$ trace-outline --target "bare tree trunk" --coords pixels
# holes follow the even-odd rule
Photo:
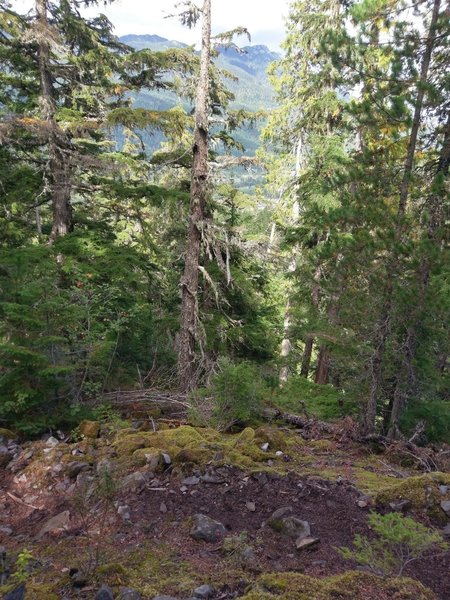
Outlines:
[[[56,105],[55,104],[53,82],[50,67],[50,57],[49,26],[47,12],[47,0],[36,0],[38,51],[38,63],[41,89],[40,96],[41,110],[47,125],[48,134],[49,170],[53,219],[49,243],[52,244],[56,238],[64,235],[71,231],[72,227],[71,188],[69,160],[68,154],[69,150],[68,141],[55,120]]]
[[[366,434],[373,433],[375,429],[375,423],[379,393],[382,379],[382,364],[387,340],[391,330],[392,307],[395,275],[399,267],[398,251],[394,248],[387,262],[387,271],[388,281],[384,291],[385,298],[380,317],[377,324],[375,334],[375,348],[369,362],[369,367],[371,383],[369,396],[364,417],[364,430]],[[440,9],[440,0],[434,0],[433,9],[428,35],[422,60],[420,76],[417,88],[417,95],[406,157],[403,170],[403,175],[401,184],[394,241],[395,246],[401,242],[404,226],[404,221],[415,154],[418,134],[421,122],[421,115],[432,52],[435,40],[435,31]]]
[[[417,348],[420,319],[425,303],[430,276],[431,266],[429,257],[426,253],[421,260],[417,276],[418,289],[415,306],[413,308],[402,346],[403,354],[403,360],[397,378],[394,394],[387,437],[391,439],[396,437],[399,430],[398,423],[402,412],[407,403],[408,398],[413,388],[415,379],[414,366],[414,360]],[[427,205],[429,216],[428,230],[426,234],[429,241],[436,241],[436,232],[442,224],[444,219],[442,208],[443,194],[435,193],[430,196]],[[448,177],[450,164],[450,112],[449,112],[444,132],[444,139],[437,167],[436,180],[442,176],[444,180]]]
[[[308,378],[310,367],[312,352],[314,342],[314,338],[311,336],[307,336],[303,352],[301,367],[300,375],[305,378]]]
[[[178,373],[180,390],[187,392],[195,387],[196,369],[195,353],[196,347],[198,311],[198,278],[201,242],[201,229],[205,216],[205,209],[208,191],[208,121],[209,69],[211,49],[211,0],[204,0],[202,12],[202,47],[200,63],[200,71],[197,89],[194,136],[193,161],[191,180],[190,211],[185,260],[185,266],[183,275],[181,279],[181,293],[182,297],[178,360]]]

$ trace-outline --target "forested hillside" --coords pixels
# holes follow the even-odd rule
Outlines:
[[[281,54],[252,43],[244,22],[231,32],[212,35],[217,0],[175,5],[176,20],[197,31],[200,49],[154,34],[118,36],[97,0],[34,0],[28,13],[18,2],[0,0],[0,483],[0,530],[15,554],[0,547],[0,591],[7,600],[80,597],[101,600],[187,597],[196,583],[209,582],[195,598],[266,600],[353,598],[444,599],[449,592],[450,555],[441,535],[449,536],[450,377],[448,217],[450,151],[449,8],[443,0],[291,0]],[[76,538],[90,565],[74,568],[41,542],[55,529],[72,538],[54,538],[64,554]],[[140,547],[157,538],[146,580],[130,550]],[[220,576],[211,553],[201,551],[198,541],[215,544],[226,567]],[[162,575],[172,537],[169,563],[177,582]],[[119,569],[116,539],[126,548],[123,570]],[[43,517],[57,514],[61,519],[45,529]],[[291,541],[293,553],[285,553],[280,535]],[[300,514],[297,494],[304,495],[304,515]],[[50,575],[64,570],[65,582]]]

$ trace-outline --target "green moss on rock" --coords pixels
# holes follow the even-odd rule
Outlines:
[[[4,428],[0,428],[0,437],[7,438],[5,439],[12,440],[17,439],[18,435],[11,430]]]
[[[408,500],[413,508],[417,509],[424,510],[432,517],[444,522],[446,518],[439,505],[442,498],[438,485],[450,485],[450,475],[437,472],[415,477],[409,477],[379,491],[375,497],[377,504],[382,505],[388,505],[389,503],[404,500]]]
[[[367,600],[377,600],[381,597],[391,598],[397,600],[436,600],[436,595],[417,581],[407,578],[400,578],[384,579],[371,574],[355,571],[351,571],[340,575],[319,579],[296,573],[271,573],[262,575],[250,592],[243,596],[241,600],[334,600],[338,599]]]

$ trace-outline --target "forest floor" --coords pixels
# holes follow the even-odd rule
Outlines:
[[[304,438],[301,431],[273,424],[228,435],[166,419],[152,422],[158,431],[148,431],[149,422],[135,423],[135,428],[116,425],[84,423],[76,441],[43,440],[8,446],[14,455],[0,470],[0,584],[5,599],[24,580],[27,600],[93,599],[101,585],[109,586],[115,598],[151,600],[159,594],[185,600],[201,585],[210,586],[203,597],[218,600],[237,598],[252,600],[336,600],[350,598],[369,600],[426,600],[450,598],[450,551],[436,551],[407,566],[403,578],[380,579],[343,557],[336,548],[351,545],[356,533],[373,537],[367,522],[369,511],[401,510],[424,524],[449,532],[449,517],[440,506],[450,499],[450,476],[439,472],[425,473],[417,469],[412,458],[407,466],[395,453],[375,453],[370,447],[350,441],[343,426],[342,435]],[[284,508],[285,513],[310,523],[311,546],[298,550],[294,539],[268,522],[275,511]],[[199,536],[209,538],[207,542],[193,533],[199,513],[223,525],[211,533],[211,520]],[[22,567],[16,557],[26,549],[32,554]]]

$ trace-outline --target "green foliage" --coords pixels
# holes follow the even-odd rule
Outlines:
[[[191,418],[194,422],[211,425],[222,431],[227,430],[237,423],[248,423],[255,419],[262,413],[263,403],[269,395],[269,388],[263,379],[257,366],[248,362],[233,363],[228,359],[224,358],[218,361],[218,372],[212,376],[210,384],[207,388],[199,389],[192,393],[192,405]]]
[[[2,251],[1,260],[0,285],[3,293],[0,303],[1,368],[0,373],[0,419],[29,434],[35,434],[52,427],[65,426],[72,427],[87,411],[80,406],[80,401],[87,396],[95,396],[109,385],[116,364],[120,360],[125,381],[127,368],[135,372],[137,362],[145,370],[150,362],[150,356],[139,358],[152,336],[152,317],[146,298],[148,275],[143,258],[132,248],[115,244],[113,239],[86,234],[68,236],[53,247],[30,247]],[[56,253],[63,251],[65,259],[62,269],[57,266]]]
[[[443,441],[450,444],[450,402],[443,400],[426,400],[416,401],[406,408],[401,420],[401,426],[404,431],[412,434],[418,422],[423,422],[425,426],[425,438],[427,442],[436,442]]]
[[[309,413],[325,420],[330,420],[339,418],[352,413],[356,408],[355,403],[350,400],[344,392],[335,388],[331,385],[319,385],[299,376],[292,376],[288,380],[275,394],[274,401],[280,408],[297,413],[301,413],[305,410]]]
[[[15,569],[12,576],[17,583],[24,583],[29,578],[30,574],[30,564],[33,559],[33,555],[29,550],[25,548],[19,552],[15,564]]]
[[[344,558],[352,559],[361,565],[367,566],[376,574],[386,576],[392,575],[401,576],[406,566],[413,561],[418,559],[426,552],[434,547],[444,549],[449,546],[443,542],[441,535],[436,531],[428,528],[408,517],[403,516],[399,513],[394,512],[383,515],[372,512],[368,518],[369,524],[377,537],[373,540],[360,535],[356,535],[353,543],[354,549],[344,548],[338,549]]]

